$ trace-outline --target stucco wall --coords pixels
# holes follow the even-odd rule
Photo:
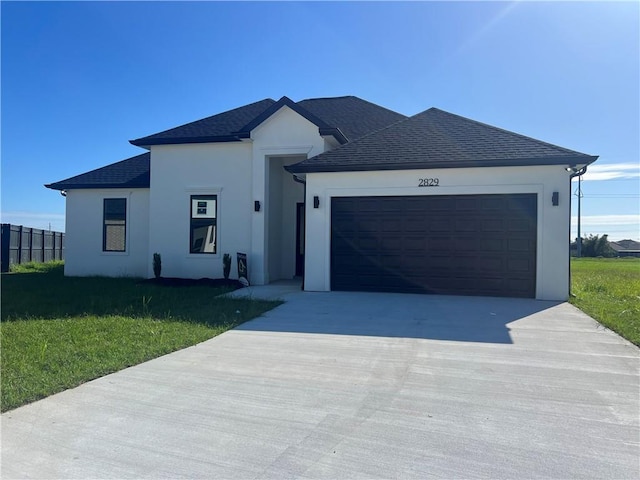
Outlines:
[[[270,242],[290,243],[293,237],[288,233],[296,228],[294,223],[292,228],[289,219],[295,222],[295,216],[276,214],[270,215],[269,195],[267,191],[272,183],[282,189],[282,199],[275,208],[282,208],[290,210],[291,202],[303,201],[302,186],[293,182],[290,174],[281,170],[282,180],[269,181],[269,174],[277,174],[275,169],[280,167],[270,167],[272,159],[279,163],[282,157],[299,160],[323,153],[329,144],[319,135],[318,127],[287,107],[284,107],[251,132],[252,146],[252,198],[261,202],[264,207],[260,213],[252,216],[252,246],[249,261],[250,279],[253,284],[264,284],[279,278],[290,278],[292,259],[288,256],[270,255]],[[285,233],[274,235],[269,234],[269,227],[278,228],[277,221],[283,218],[287,219]],[[270,272],[270,258],[281,263],[274,265],[274,272]],[[295,249],[295,242],[291,250]]]
[[[317,173],[307,174],[305,289],[311,291],[328,291],[330,287],[330,253],[331,197],[343,196],[442,195],[522,193],[538,193],[538,214],[536,288],[536,298],[548,300],[566,300],[569,292],[569,271],[568,248],[570,213],[569,175],[561,164],[556,166],[478,168],[363,172]],[[439,178],[439,187],[418,187],[419,178]],[[559,206],[552,206],[552,192],[559,192]],[[320,196],[320,208],[313,209],[313,196]]]
[[[151,261],[148,257],[149,189],[107,189],[83,190],[68,190],[66,199],[65,275],[72,276],[125,276],[146,277],[148,265]],[[104,198],[127,198],[126,252],[103,252],[103,202]]]
[[[162,275],[168,277],[197,278],[207,277],[216,278],[222,277],[222,255],[227,252],[233,256],[231,278],[237,278],[236,252],[248,253],[251,247],[251,216],[253,212],[253,201],[251,193],[251,143],[216,143],[152,146],[151,151],[151,171],[149,241],[147,257],[151,258],[154,252],[160,253],[162,257]],[[190,254],[190,196],[198,194],[218,196],[217,215],[217,252],[213,254]],[[153,274],[150,261],[146,272],[150,278]]]

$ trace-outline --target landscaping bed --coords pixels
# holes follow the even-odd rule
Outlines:
[[[226,288],[232,291],[243,287],[242,283],[237,280],[220,278],[216,279],[208,278],[193,279],[170,277],[157,277],[155,278],[145,279],[138,282],[140,284],[148,284],[169,287],[187,287],[200,286],[216,288]]]

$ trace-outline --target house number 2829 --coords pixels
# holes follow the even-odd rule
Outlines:
[[[419,187],[435,187],[439,186],[439,179],[437,178],[420,178],[419,181]]]

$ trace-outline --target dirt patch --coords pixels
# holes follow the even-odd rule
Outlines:
[[[169,277],[161,277],[157,278],[152,278],[143,280],[138,283],[163,286],[172,287],[206,286],[219,288],[220,287],[227,287],[235,290],[244,287],[238,280],[227,279],[221,278],[217,279],[207,278],[193,279]]]

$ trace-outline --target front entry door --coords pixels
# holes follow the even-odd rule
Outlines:
[[[296,261],[295,276],[304,276],[304,260],[305,238],[305,203],[296,203]]]

